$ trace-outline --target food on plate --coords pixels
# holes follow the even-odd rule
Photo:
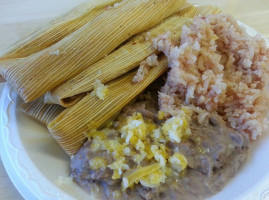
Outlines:
[[[57,141],[66,152],[71,155],[75,153],[82,145],[86,138],[83,133],[83,132],[89,128],[89,123],[97,127],[101,125],[116,113],[130,101],[139,93],[145,89],[149,84],[151,82],[161,75],[167,69],[163,68],[165,61],[163,57],[163,61],[160,61],[160,65],[153,70],[149,72],[149,81],[144,81],[139,84],[132,84],[131,79],[134,75],[127,75],[128,77],[124,78],[125,82],[120,79],[115,80],[109,85],[108,90],[109,96],[102,102],[96,101],[95,97],[89,94],[82,100],[70,109],[65,111],[48,125],[50,131]],[[190,24],[191,19],[183,17],[177,16],[178,14],[166,20],[151,31],[146,31],[151,33],[151,36],[157,37],[159,33],[164,33],[166,27],[170,31],[174,32],[173,38],[176,40],[180,36],[182,24]],[[187,16],[192,16],[199,15],[200,12],[204,14],[213,13],[218,13],[221,11],[214,7],[194,7],[192,6],[179,12]],[[110,55],[113,55],[121,49],[125,52],[125,45],[97,63],[102,63],[102,67],[101,77],[105,77],[111,75],[105,71],[107,67],[103,61],[104,59],[109,66]],[[151,46],[151,42],[144,39],[145,34],[143,34],[130,41],[138,41],[142,44],[137,47],[147,46],[151,52],[155,51]],[[70,89],[80,87],[73,83],[74,79],[69,79],[71,81],[66,81],[74,84],[68,84]],[[43,114],[28,112],[31,110],[27,110],[29,116],[38,116]],[[76,119],[72,120],[72,123],[65,123],[75,116],[73,115],[81,116]],[[133,51],[130,50],[124,54],[126,60],[128,53],[132,55]],[[122,68],[119,64],[121,64],[122,59],[114,61],[118,62],[117,67]],[[90,82],[87,87],[93,88],[94,84]],[[117,87],[110,88],[112,84],[117,84]],[[99,73],[100,68],[98,68],[93,72]],[[99,80],[100,77],[95,75],[96,79],[91,80]],[[77,96],[74,96],[74,99],[81,99]],[[85,77],[83,73],[80,80]],[[68,86],[65,90],[61,90],[68,92]],[[91,75],[89,69],[87,74]],[[47,113],[55,114],[52,112],[48,111]],[[52,119],[56,116],[54,115],[49,119]],[[124,102],[119,100],[124,98]],[[80,121],[82,117],[85,121]],[[140,88],[136,91],[134,88]],[[110,67],[111,74],[113,71]],[[46,107],[51,108],[50,106],[46,105]],[[140,54],[140,50],[136,48]],[[28,107],[32,107],[31,103]],[[133,45],[131,43],[131,49]],[[38,111],[37,109],[33,111]]]
[[[184,4],[186,0],[142,0],[138,1],[132,0],[125,0],[111,7],[107,8],[106,12],[101,13],[100,15],[77,30],[64,38],[55,44],[41,51],[24,58],[7,60],[0,63],[1,74],[16,90],[25,102],[33,101],[66,80],[76,75],[82,71],[107,55],[123,42],[132,36],[158,24],[163,20],[179,10]]]
[[[125,0],[108,8],[100,14],[84,24],[75,31],[71,30],[53,45],[27,57],[18,59],[7,59],[0,61],[1,72],[22,97],[25,102],[18,109],[28,115],[46,124],[52,136],[71,158],[70,173],[73,179],[87,190],[104,199],[194,199],[204,199],[220,191],[245,163],[251,142],[260,136],[265,127],[268,100],[269,52],[264,39],[259,35],[251,36],[229,15],[221,14],[219,9],[212,7],[201,7],[189,6],[181,10],[185,1],[177,0],[157,0],[129,1]],[[11,52],[20,52],[19,45],[15,46]],[[102,1],[101,5],[105,5],[113,1]],[[22,50],[31,54],[24,45]],[[73,18],[79,20],[80,13]],[[91,12],[85,8],[86,13]]]
[[[43,27],[21,41],[13,45],[0,55],[0,61],[5,60],[25,57],[42,50],[56,43],[71,33],[77,30],[84,25],[92,20],[104,11],[107,6],[111,6],[116,3],[122,0],[95,0],[79,4],[80,5],[73,9],[63,16],[59,17]],[[57,50],[55,54],[59,53]]]
[[[184,24],[189,24],[193,20],[190,18],[198,15],[203,16],[207,14],[216,14],[220,13],[220,10],[214,7],[206,6],[198,7],[190,6],[177,13],[165,20],[160,24],[150,29],[145,33],[142,33],[136,36],[128,42],[98,62],[97,62],[90,67],[86,69],[76,76],[61,84],[45,95],[45,102],[50,103],[59,104],[65,107],[71,106],[84,96],[81,94],[92,90],[95,80],[100,80],[103,84],[125,73],[138,66],[141,61],[156,51],[152,46],[151,42],[147,36],[154,38],[161,34],[163,34],[168,31],[175,34],[171,35],[176,39],[180,37],[181,29]]]
[[[45,104],[43,100],[43,96],[34,101],[29,103],[24,103],[20,104],[17,108],[17,110],[25,114],[30,117],[31,117],[40,122],[46,125],[47,125],[55,118],[61,113],[65,110],[64,109],[62,106],[54,104]]]

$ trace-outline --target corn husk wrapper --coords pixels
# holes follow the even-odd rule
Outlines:
[[[40,98],[32,102],[28,103],[22,103],[17,109],[23,113],[46,125],[47,125],[62,112],[66,109],[59,105],[55,105],[45,104],[43,101],[43,97],[40,97]]]
[[[147,41],[145,36],[148,34],[153,38],[168,31],[174,32],[173,38],[178,39],[181,33],[181,29],[184,24],[189,24],[193,21],[190,18],[182,17],[176,15],[176,16],[171,17],[158,26],[150,30],[146,33],[142,33],[134,38],[129,42],[113,52],[98,62],[94,64],[89,68],[85,70],[73,78],[65,82],[46,94],[44,100],[46,103],[50,103],[59,104],[65,107],[71,106],[79,101],[83,97],[82,93],[90,91],[93,89],[93,85],[96,80],[99,80],[103,83],[110,81],[131,70],[138,66],[140,62],[156,51],[152,46],[151,39]]]
[[[34,32],[19,42],[13,45],[0,55],[0,60],[12,59],[26,57],[32,54],[42,50],[56,43],[68,35],[77,30],[81,27],[87,23],[92,20],[100,14],[105,11],[106,7],[114,4],[122,0],[94,0],[92,1],[88,1],[81,4],[64,15],[57,18],[40,29]]]
[[[161,21],[179,10],[183,5],[186,0],[125,0],[115,7],[110,8],[93,20],[52,46],[28,57],[19,59],[15,63],[13,62],[4,64],[9,66],[7,68],[0,62],[0,68],[6,69],[1,71],[6,80],[14,87],[25,102],[29,102],[34,100],[41,96],[46,92],[54,88],[64,81],[76,75],[107,55],[123,42],[132,36],[154,26]]]
[[[67,109],[69,111],[62,113],[49,124],[48,125],[49,130],[52,135],[63,149],[70,155],[75,154],[81,147],[86,138],[85,131],[92,129],[98,128],[120,110],[129,102],[145,89],[145,88],[167,70],[167,60],[164,56],[159,60],[159,65],[151,69],[148,74],[143,81],[135,84],[132,81],[133,77],[136,73],[136,71],[124,75],[112,81],[108,85],[108,93],[107,97],[103,100],[101,100],[96,97],[89,94],[87,95],[75,105]]]
[[[218,14],[222,12],[218,7],[210,6],[197,6],[194,5],[187,7],[181,10],[178,14],[184,17],[188,17],[192,18],[197,17],[201,16],[200,17],[212,14]]]
[[[159,25],[147,31],[147,33],[142,33],[134,38],[129,42],[113,52],[109,55],[82,72],[73,78],[65,82],[46,94],[44,101],[47,103],[59,104],[65,107],[71,106],[79,101],[83,96],[81,93],[93,90],[93,84],[96,80],[100,80],[103,84],[129,71],[139,65],[139,63],[152,53],[156,52],[152,45],[151,38],[154,38],[168,31],[172,33],[171,37],[175,40],[179,38],[181,34],[181,29],[183,25],[188,25],[193,21],[188,17],[203,16],[210,14],[216,14],[221,12],[217,7],[206,6],[198,7],[194,6],[190,6],[170,17]],[[145,40],[148,34],[150,36],[149,40]],[[180,17],[183,15],[187,17]]]

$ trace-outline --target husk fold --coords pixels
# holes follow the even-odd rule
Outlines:
[[[61,107],[63,106],[52,104],[54,105],[45,104],[43,101],[43,97],[40,97],[40,98],[32,102],[28,103],[22,103],[22,104],[18,106],[17,110],[18,110],[23,113],[46,125],[47,125],[62,112],[65,108]]]

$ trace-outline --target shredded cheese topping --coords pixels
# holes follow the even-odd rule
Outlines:
[[[135,184],[139,183],[146,187],[157,187],[166,180],[167,176],[171,175],[171,171],[179,172],[183,170],[187,167],[187,160],[184,155],[183,155],[178,152],[172,153],[165,143],[170,142],[179,143],[183,137],[186,137],[191,134],[188,122],[190,117],[188,117],[189,111],[183,107],[181,115],[168,119],[161,125],[156,124],[150,120],[144,119],[141,113],[135,113],[131,116],[126,117],[120,120],[116,129],[106,128],[100,131],[92,131],[87,135],[91,142],[91,151],[95,152],[101,150],[108,151],[114,159],[114,163],[107,163],[101,158],[95,158],[90,161],[90,167],[93,169],[104,169],[107,167],[113,170],[112,179],[122,179],[122,189],[124,190],[131,187]],[[135,166],[131,165],[130,160],[135,163]]]

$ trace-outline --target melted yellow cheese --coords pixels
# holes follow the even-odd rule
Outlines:
[[[183,107],[181,115],[167,119],[162,125],[158,125],[149,120],[144,119],[141,113],[135,113],[131,116],[120,119],[117,130],[113,129],[106,129],[99,131],[93,131],[86,135],[92,139],[91,148],[92,151],[97,151],[104,150],[111,154],[115,161],[106,166],[114,171],[111,179],[122,179],[122,189],[125,190],[127,188],[139,183],[146,187],[156,187],[165,182],[167,176],[172,175],[172,171],[179,172],[187,167],[187,160],[184,155],[177,152],[172,155],[171,150],[166,145],[167,142],[174,142],[179,143],[182,137],[187,136],[191,133],[188,122],[189,109]],[[91,161],[91,169],[99,169],[103,167],[104,163],[100,158],[96,158]],[[127,162],[130,158],[136,165],[130,169],[130,167]],[[159,119],[163,117],[161,112],[158,113]],[[109,133],[114,135],[109,137]]]

